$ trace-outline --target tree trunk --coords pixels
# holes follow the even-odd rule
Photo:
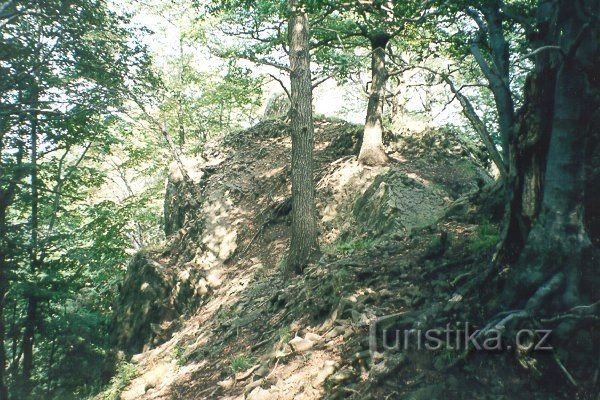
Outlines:
[[[33,275],[37,271],[38,257],[38,185],[37,162],[38,117],[36,112],[33,112],[31,123],[31,158],[30,162],[31,178],[31,218],[30,225],[31,233],[30,256],[30,269]],[[27,311],[24,326],[24,330],[22,346],[23,357],[22,384],[21,390],[26,399],[31,392],[32,387],[31,382],[31,378],[33,367],[33,349],[37,315],[37,298],[35,293],[31,291],[27,295]],[[38,98],[38,94],[34,93],[33,105],[33,109],[37,109]]]
[[[556,276],[562,277],[561,294],[554,297],[553,307],[565,309],[585,301],[596,300],[592,282],[598,283],[597,273],[590,265],[592,258],[590,254],[591,244],[584,222],[584,196],[586,187],[585,164],[586,147],[594,126],[598,126],[600,103],[600,83],[594,76],[600,57],[600,45],[595,39],[599,33],[597,26],[584,20],[572,0],[562,0],[557,11],[556,34],[550,33],[552,38],[560,37],[560,42],[553,42],[563,50],[553,58],[559,62],[554,86],[552,113],[544,116],[551,123],[549,145],[545,161],[545,171],[541,186],[542,199],[539,209],[516,265],[509,276],[507,296],[510,304],[528,298],[544,283]],[[600,8],[596,2],[581,0],[591,14],[596,16]],[[547,68],[549,60],[537,60],[546,64],[538,65],[538,71]],[[584,281],[589,289],[584,294],[580,290]],[[542,84],[536,91],[545,90]],[[525,176],[518,177],[525,182]]]
[[[12,310],[11,323],[9,333],[11,340],[11,361],[10,366],[7,371],[7,374],[10,374],[13,381],[18,380],[17,373],[18,375],[18,361],[20,357],[19,344],[20,331],[19,324],[19,319],[17,314],[18,308],[17,301],[13,301],[13,306]]]
[[[506,39],[503,24],[503,17],[500,10],[501,2],[497,0],[492,0],[481,5],[480,10],[485,20],[485,25],[476,11],[468,9],[467,13],[472,16],[479,27],[481,37],[487,38],[487,43],[473,42],[471,46],[471,52],[489,84],[497,111],[499,130],[502,146],[505,167],[508,171],[510,164],[510,143],[514,136],[515,120],[514,104],[510,87],[510,60],[509,45]],[[490,64],[481,52],[481,44],[489,48],[489,53],[492,63]]]
[[[307,15],[296,0],[290,0],[289,5],[291,13],[288,29],[290,68],[291,94],[291,107],[290,111],[291,121],[292,149],[291,181],[292,185],[292,216],[291,239],[289,253],[287,261],[287,270],[300,273],[308,261],[317,243],[316,214],[314,199],[313,170],[313,153],[314,131],[312,112],[312,88],[310,68],[309,37],[309,27]]]
[[[370,36],[372,51],[372,79],[362,142],[358,159],[359,162],[364,165],[381,165],[386,163],[388,159],[383,146],[383,135],[382,114],[383,102],[385,94],[385,87],[388,76],[386,66],[386,60],[385,49],[390,39],[389,35],[385,33],[380,33]]]
[[[25,152],[23,143],[18,140],[17,145],[16,163],[12,170],[12,175],[10,178],[8,186],[3,190],[0,189],[0,400],[4,400],[8,399],[8,392],[6,382],[7,371],[5,342],[6,330],[5,314],[6,298],[9,287],[9,266],[8,262],[11,246],[7,236],[8,230],[6,217],[8,208],[12,204],[17,188],[17,183],[26,175],[25,170],[22,166],[23,157]],[[19,104],[21,101],[23,92],[19,91],[18,96]],[[23,122],[20,116],[19,125]]]
[[[517,261],[529,234],[530,230],[540,211],[548,150],[553,125],[551,116],[554,112],[555,87],[559,55],[544,50],[535,55],[535,71],[527,78],[524,90],[524,104],[517,114],[515,133],[509,143],[509,176],[506,182],[507,203],[506,216],[500,248],[496,255],[496,262],[503,264],[511,264]],[[534,48],[556,45],[556,33],[553,25],[554,13],[551,8],[538,7],[537,18],[537,28],[539,35],[531,42]]]
[[[0,286],[0,400],[8,400],[8,394],[6,384],[6,363],[5,340],[5,321],[4,316],[5,298],[8,288],[8,281],[6,259],[4,250],[5,248],[5,240],[4,242],[6,227],[5,208],[0,205]]]

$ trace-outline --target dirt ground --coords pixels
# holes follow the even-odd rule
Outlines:
[[[472,307],[485,292],[471,284],[488,269],[498,231],[495,222],[484,219],[466,199],[489,181],[479,162],[459,143],[437,131],[416,142],[411,137],[395,138],[387,148],[392,160],[386,167],[362,167],[354,161],[360,128],[342,121],[320,120],[316,123],[315,179],[319,217],[321,252],[301,276],[285,277],[281,272],[288,240],[290,201],[289,162],[291,142],[284,122],[268,120],[251,129],[209,144],[201,158],[185,161],[194,168],[194,201],[184,200],[185,220],[163,249],[148,256],[175,276],[194,270],[194,307],[156,326],[152,343],[130,359],[136,374],[124,384],[120,399],[376,399],[527,399],[594,398],[584,389],[572,391],[560,371],[554,372],[560,382],[538,381],[534,358],[518,357],[508,352],[469,354],[459,350],[419,351],[372,351],[370,328],[382,315],[401,314],[397,325],[439,327],[458,321],[470,321],[475,324],[485,321],[484,311]]]

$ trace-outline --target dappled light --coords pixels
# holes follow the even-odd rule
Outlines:
[[[600,189],[600,3],[596,0],[353,1],[191,0],[1,0],[0,11],[0,400],[460,400],[600,400],[599,329]]]

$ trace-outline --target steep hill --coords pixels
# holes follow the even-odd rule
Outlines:
[[[452,321],[482,322],[482,310],[472,310],[475,283],[485,278],[489,258],[498,237],[491,210],[481,211],[475,206],[482,187],[491,182],[476,155],[449,132],[435,131],[392,138],[387,145],[392,161],[386,167],[364,167],[355,162],[360,127],[336,120],[316,121],[316,181],[321,253],[301,276],[284,276],[281,271],[287,245],[291,203],[289,173],[290,140],[286,123],[276,119],[208,144],[198,159],[183,159],[173,165],[165,194],[165,229],[170,238],[163,248],[147,250],[133,258],[115,308],[114,343],[122,352],[119,370],[103,396],[125,399],[237,399],[404,398],[408,399],[483,398],[551,398],[537,382],[517,377],[522,368],[511,355],[502,353],[487,357],[476,355],[465,367],[463,361],[468,354],[460,350],[419,351],[382,348],[378,318],[389,316],[387,328],[444,327]]]

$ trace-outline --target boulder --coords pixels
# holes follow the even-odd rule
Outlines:
[[[445,208],[444,192],[434,185],[425,183],[396,170],[391,170],[386,173],[378,175],[373,182],[355,202],[353,212],[361,230],[372,235],[377,236],[392,232],[396,234],[401,233],[409,234],[413,230],[425,227],[434,223],[443,215]]]

